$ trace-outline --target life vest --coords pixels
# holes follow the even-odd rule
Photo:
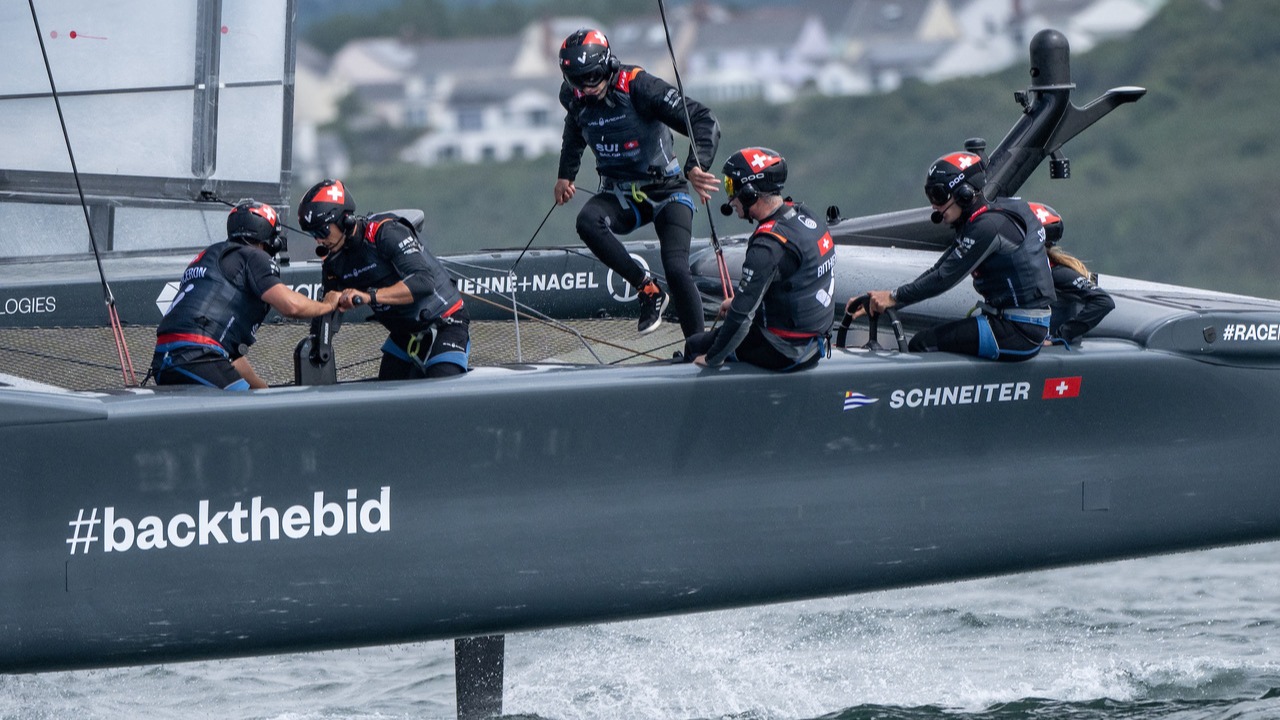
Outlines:
[[[235,242],[225,241],[211,246],[196,257],[184,272],[179,291],[157,329],[157,345],[174,343],[220,347],[234,359],[243,354],[242,349],[255,343],[257,329],[270,310],[270,305],[247,291],[244,277],[228,278],[221,269],[221,260],[231,252],[253,252],[252,248]]]
[[[987,212],[994,212],[1012,219],[1018,230],[1017,237],[1001,236],[995,251],[986,258],[973,273],[973,287],[993,309],[1019,308],[1048,308],[1055,297],[1054,287],[1045,245],[1045,235],[1043,227],[1026,202],[1010,199],[1002,199],[989,203],[974,213],[965,225],[971,225]]]
[[[379,213],[367,217],[362,234],[349,240],[343,247],[343,252],[332,260],[326,258],[325,275],[337,273],[341,279],[341,286],[363,290],[370,287],[381,288],[393,285],[402,279],[393,262],[378,253],[376,243],[381,232],[390,226],[402,225],[409,230],[409,237],[400,242],[410,241],[422,257],[434,292],[406,305],[375,304],[371,306],[374,318],[392,331],[417,332],[428,328],[437,320],[448,317],[462,307],[463,301],[444,266],[430,253],[423,250],[415,229],[409,221],[393,213]],[[340,261],[343,265],[339,268],[335,261]]]
[[[824,222],[815,218],[803,204],[788,203],[770,219],[760,225],[751,236],[750,243],[764,242],[766,238],[781,243],[786,251],[800,255],[800,265],[791,275],[775,279],[766,292],[756,319],[769,331],[787,340],[805,340],[828,333],[835,322],[833,305],[835,252],[832,238]]]
[[[658,120],[642,118],[636,110],[631,92],[631,83],[643,69],[635,66],[624,66],[617,74],[617,78],[601,100],[594,102],[582,101],[580,92],[574,91],[573,113],[587,143],[595,154],[597,171],[603,177],[626,181],[651,181],[678,175],[681,167],[674,151],[674,142],[671,130]]]

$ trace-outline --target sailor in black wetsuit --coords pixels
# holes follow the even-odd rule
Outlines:
[[[1044,344],[1062,343],[1069,348],[1078,344],[1080,337],[1093,328],[1116,306],[1110,295],[1096,285],[1095,276],[1091,274],[1083,262],[1061,249],[1058,245],[1064,230],[1062,218],[1052,207],[1031,201],[1030,206],[1045,228],[1047,250],[1057,298],[1052,307],[1049,335]]]
[[[724,182],[729,201],[722,210],[735,211],[738,217],[759,223],[750,238],[736,294],[720,306],[725,323],[715,330],[692,336],[686,342],[685,357],[703,366],[717,367],[727,360],[740,360],[766,369],[787,371],[813,367],[825,353],[834,319],[833,303],[835,251],[826,223],[803,205],[782,197],[780,193],[787,176],[785,159],[768,148],[752,147],[738,151],[726,161]]]
[[[441,262],[423,247],[409,222],[392,214],[357,216],[354,199],[340,180],[327,179],[307,190],[298,208],[300,226],[318,241],[317,253],[324,257],[322,268],[324,290],[341,290],[339,309],[350,310],[356,302],[367,303],[373,311],[373,317],[391,333],[384,345],[378,380],[443,377],[463,374],[467,371],[470,347],[469,318],[461,296]]]
[[[701,299],[688,264],[695,202],[688,191],[690,183],[704,203],[720,185],[715,175],[704,170],[714,160],[720,133],[716,119],[705,105],[682,97],[675,87],[635,66],[624,65],[612,54],[606,37],[598,30],[580,29],[565,40],[560,51],[560,64],[564,79],[558,98],[567,111],[554,198],[561,205],[572,198],[584,148],[591,147],[601,181],[600,192],[585,203],[577,218],[577,232],[595,256],[637,290],[640,306],[639,333],[649,333],[658,327],[669,297],[630,255],[615,235],[628,233],[651,221],[659,238],[663,269],[685,338],[705,328]],[[687,135],[691,124],[694,138],[683,171],[675,152],[672,130]]]
[[[178,292],[157,329],[157,341],[151,369],[158,385],[197,384],[230,390],[268,387],[256,374],[244,353],[254,343],[257,328],[272,307],[287,317],[310,319],[336,310],[340,294],[327,293],[322,303],[310,299],[284,285],[273,257],[284,247],[274,207],[253,201],[243,201],[232,209],[227,220],[228,240],[212,245],[200,253],[184,272]]]
[[[927,172],[925,192],[933,208],[933,222],[947,222],[957,231],[952,245],[931,268],[912,281],[892,291],[878,290],[869,292],[873,313],[937,296],[959,283],[967,275],[972,275],[974,287],[983,297],[974,316],[926,329],[913,336],[908,346],[911,352],[946,351],[1005,361],[1020,361],[1035,357],[1048,333],[1050,308],[1055,296],[1045,245],[1045,231],[1027,204],[1019,199],[986,200],[982,193],[985,177],[984,161],[976,154],[958,151],[938,159]]]

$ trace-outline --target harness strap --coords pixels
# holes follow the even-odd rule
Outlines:
[[[995,308],[984,302],[979,301],[967,316],[971,316],[975,311],[981,311],[984,315],[1003,318],[1015,322],[1045,327],[1049,327],[1050,318],[1052,313],[1051,309],[1045,308],[1007,308],[1003,309]]]

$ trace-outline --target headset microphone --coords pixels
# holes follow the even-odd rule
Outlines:
[[[930,219],[933,224],[941,224],[944,218],[943,213],[935,210],[931,214]]]
[[[326,257],[329,252],[329,248],[323,245],[317,245],[315,248],[315,252],[318,257],[322,258]]]
[[[720,208],[721,213],[725,216],[729,216],[733,214],[732,204],[728,203],[723,203]]]

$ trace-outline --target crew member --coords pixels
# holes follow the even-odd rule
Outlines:
[[[322,268],[324,290],[341,292],[339,308],[345,311],[357,304],[368,303],[374,316],[390,333],[383,347],[378,380],[432,378],[464,374],[468,367],[470,346],[469,317],[461,297],[443,264],[422,246],[411,223],[391,213],[358,217],[353,197],[340,180],[326,179],[306,191],[298,207],[299,225],[317,240],[317,253],[324,258]]]
[[[1048,332],[1051,305],[1055,298],[1052,276],[1046,254],[1044,229],[1025,201],[1010,199],[989,202],[984,196],[985,161],[973,152],[956,152],[939,158],[928,170],[924,191],[932,207],[934,223],[946,222],[956,230],[953,244],[931,268],[912,281],[893,290],[870,291],[871,311],[878,313],[890,307],[907,305],[942,294],[971,274],[975,290],[984,298],[974,315],[921,331],[912,337],[908,349],[913,352],[946,351],[1005,361],[1020,361],[1036,356]],[[861,308],[853,316],[864,314]]]
[[[1069,348],[1078,343],[1080,337],[1092,329],[1115,308],[1115,303],[1109,294],[1097,286],[1096,279],[1081,260],[1061,249],[1059,245],[1064,229],[1062,218],[1051,206],[1031,201],[1030,207],[1043,224],[1046,235],[1046,245],[1057,299],[1052,306],[1049,337],[1044,344],[1060,342]]]
[[[721,131],[708,107],[682,96],[674,86],[636,66],[620,64],[603,32],[582,28],[565,39],[559,54],[563,78],[559,99],[566,111],[557,180],[554,189],[555,202],[562,205],[576,195],[575,183],[584,149],[589,146],[595,155],[601,191],[585,203],[577,218],[577,232],[589,249],[602,262],[637,290],[640,306],[639,333],[648,333],[658,328],[669,299],[673,302],[685,338],[705,329],[701,299],[689,266],[694,201],[688,191],[689,184],[705,203],[720,184],[715,175],[704,170],[714,159]],[[652,221],[657,235],[670,297],[630,255],[618,238]],[[691,149],[682,169],[675,152],[672,130],[687,135],[692,127]]]
[[[327,292],[322,302],[315,301],[283,285],[274,256],[284,248],[276,211],[269,205],[247,199],[234,207],[227,218],[227,240],[207,247],[190,264],[182,276],[179,291],[157,328],[157,341],[151,369],[158,385],[197,384],[230,390],[268,387],[256,373],[244,353],[255,342],[257,329],[272,307],[287,318],[313,318],[336,310],[340,294]]]
[[[758,225],[750,237],[736,294],[722,303],[720,313],[725,319],[721,327],[688,338],[684,356],[705,367],[717,367],[727,360],[738,360],[771,370],[797,370],[815,366],[825,353],[834,319],[833,305],[835,250],[826,223],[802,204],[780,195],[788,174],[785,158],[769,148],[751,147],[737,151],[723,164],[724,184],[729,200],[725,208]]]

